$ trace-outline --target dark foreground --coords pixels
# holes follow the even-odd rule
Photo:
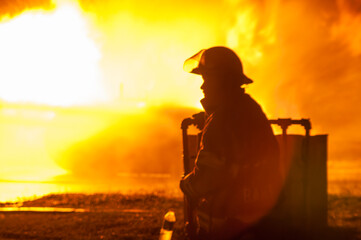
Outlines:
[[[41,240],[70,239],[158,239],[164,215],[169,209],[175,211],[177,219],[172,239],[184,239],[183,228],[183,198],[172,198],[156,194],[135,194],[131,195],[113,194],[95,194],[91,195],[79,194],[60,194],[58,195],[48,195],[35,200],[22,202],[22,207],[50,207],[82,209],[86,212],[0,212],[0,239],[37,239]],[[329,196],[329,227],[324,232],[315,234],[315,239],[361,239],[361,197],[347,197]],[[1,208],[11,204],[0,203]]]

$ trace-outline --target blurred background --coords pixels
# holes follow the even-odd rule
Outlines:
[[[246,74],[255,81],[245,89],[262,105],[269,118],[310,118],[313,128],[310,134],[329,134],[328,151],[328,193],[361,195],[360,178],[361,174],[361,106],[361,67],[361,2],[352,0],[303,1],[299,0],[260,0],[184,1],[102,0],[26,0],[22,1],[2,0],[0,7],[0,201],[9,201],[56,192],[110,192],[146,190],[151,191],[159,190],[179,194],[178,181],[182,173],[182,147],[180,124],[183,119],[201,111],[201,77],[186,73],[182,68],[184,60],[204,48],[221,45],[234,49],[242,60]],[[288,132],[303,133],[302,128],[292,127]],[[274,132],[279,134],[281,130],[275,127]]]

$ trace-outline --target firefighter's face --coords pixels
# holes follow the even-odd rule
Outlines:
[[[220,82],[215,74],[207,73],[202,73],[203,83],[201,86],[202,92],[203,90],[204,97],[210,100],[214,100],[217,101],[219,97],[221,88],[221,86]]]

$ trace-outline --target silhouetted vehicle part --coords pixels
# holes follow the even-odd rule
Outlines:
[[[282,129],[282,135],[275,136],[279,143],[281,152],[282,172],[285,179],[285,184],[280,198],[278,207],[275,211],[275,215],[282,213],[288,229],[305,230],[308,232],[319,232],[327,226],[327,135],[310,135],[311,124],[309,119],[294,120],[290,119],[278,119],[276,120],[269,120],[271,124],[278,124]],[[302,125],[305,130],[305,136],[292,134],[287,134],[288,127],[295,124]]]
[[[321,232],[327,225],[327,135],[310,136],[311,124],[309,119],[294,120],[288,118],[282,119],[269,120],[270,124],[275,124],[281,127],[282,131],[282,135],[276,135],[279,144],[281,155],[281,170],[285,183],[281,194],[278,203],[270,214],[266,218],[267,222],[264,226],[272,229],[272,225],[283,226],[282,235],[288,235],[301,232],[307,234],[311,232]],[[193,118],[184,119],[182,123],[183,141],[183,155],[184,171],[185,175],[189,173],[193,170],[194,164],[199,148],[201,133],[197,135],[188,135],[187,130],[190,125],[197,125],[202,118]],[[185,196],[185,229],[190,240],[196,229],[196,222],[195,211],[193,203]],[[288,127],[295,124],[302,125],[305,130],[305,135],[286,134]]]

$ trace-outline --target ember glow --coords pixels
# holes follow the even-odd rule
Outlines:
[[[338,0],[319,3],[310,0],[281,1],[277,0],[263,1],[234,0],[216,1],[158,1],[151,3],[144,1],[100,1],[80,0],[44,1],[44,7],[29,8],[34,1],[28,0],[27,9],[9,4],[9,15],[0,5],[0,86],[2,138],[0,142],[0,162],[3,167],[0,171],[0,179],[23,180],[46,180],[63,173],[71,173],[90,178],[97,174],[102,178],[125,174],[130,171],[143,172],[170,173],[177,176],[181,173],[181,145],[179,125],[182,119],[200,110],[199,101],[202,97],[200,77],[182,72],[183,61],[201,49],[217,45],[225,45],[234,49],[241,57],[246,74],[255,81],[246,89],[262,106],[270,118],[286,117],[311,119],[313,125],[312,134],[330,134],[329,151],[330,170],[341,166],[351,166],[361,159],[360,145],[361,139],[358,133],[361,129],[360,93],[361,63],[360,37],[361,15],[357,1]],[[294,128],[297,133],[304,131]]]

